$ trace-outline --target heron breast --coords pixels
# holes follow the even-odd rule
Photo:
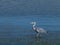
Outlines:
[[[39,31],[35,30],[36,33],[39,33],[37,32]]]

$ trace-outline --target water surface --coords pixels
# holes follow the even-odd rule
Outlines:
[[[37,16],[36,14],[35,16],[33,15],[29,16],[20,16],[6,17],[0,17],[0,44],[3,45],[60,45],[60,16],[53,16],[55,15],[51,16],[45,15],[47,16],[41,15]],[[36,35],[37,34],[33,31],[32,27],[33,26],[29,23],[33,21],[36,21],[37,22],[37,26],[41,27],[48,31],[48,35],[44,34],[46,35],[44,35],[40,38],[36,38],[35,34]]]

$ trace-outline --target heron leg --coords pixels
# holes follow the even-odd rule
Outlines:
[[[42,37],[41,33],[37,33],[37,38],[41,38]]]
[[[37,37],[40,37],[40,33],[37,33]]]
[[[42,37],[41,33],[40,35],[40,39]]]

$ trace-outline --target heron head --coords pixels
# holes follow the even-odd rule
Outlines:
[[[29,24],[36,24],[36,22],[32,22]]]

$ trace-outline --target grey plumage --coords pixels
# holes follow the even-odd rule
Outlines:
[[[39,34],[41,34],[45,33],[46,35],[47,31],[40,27],[38,27],[36,26],[36,22],[32,22],[30,23],[34,26],[32,27],[35,32]]]

